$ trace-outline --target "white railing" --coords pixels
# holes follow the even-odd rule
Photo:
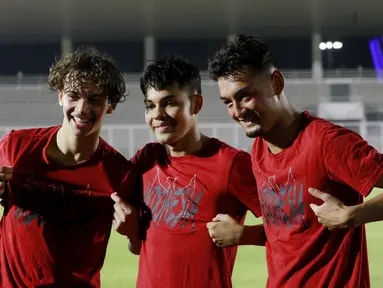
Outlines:
[[[151,132],[146,125],[122,125],[104,125],[101,136],[109,143],[118,150],[126,157],[132,157],[138,149],[145,145],[146,143],[155,141],[155,140]],[[201,123],[199,126],[202,132],[209,136],[218,138],[232,146],[249,152],[252,146],[253,139],[247,138],[244,133],[241,127],[235,123]],[[351,129],[358,133],[373,146],[380,151],[383,152],[383,122],[371,122],[364,121],[360,122],[336,123]],[[17,129],[28,128],[25,126],[23,127],[0,127],[0,137],[13,129]]]
[[[339,69],[323,70],[323,78],[378,78],[377,75],[383,75],[383,73],[378,73],[373,69]],[[20,74],[18,75],[14,75],[8,76],[0,75],[0,84],[45,84],[47,81],[47,75],[26,75]],[[313,75],[311,70],[282,70],[285,77],[289,79],[312,79]],[[142,73],[125,73],[124,75],[127,82],[138,82]],[[210,80],[209,76],[207,71],[201,71],[201,76],[202,80]]]

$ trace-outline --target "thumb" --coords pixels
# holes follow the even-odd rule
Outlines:
[[[328,198],[329,194],[323,192],[317,189],[313,188],[309,188],[308,191],[311,195],[315,197],[320,199],[325,202]]]
[[[226,214],[218,214],[211,220],[215,222],[222,221],[226,220],[228,215]]]
[[[122,201],[122,199],[118,196],[119,195],[115,192],[111,194],[111,197],[115,203],[119,203],[119,205]]]
[[[310,204],[310,208],[312,209],[315,214],[316,214],[319,206],[315,204]]]

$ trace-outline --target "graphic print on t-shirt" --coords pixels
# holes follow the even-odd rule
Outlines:
[[[287,180],[286,184],[278,184],[275,175],[269,177],[261,182],[260,189],[260,200],[262,212],[264,216],[264,221],[267,226],[275,225],[275,227],[282,225],[285,227],[290,228],[293,226],[305,225],[305,218],[304,214],[305,206],[303,200],[303,184],[298,182],[294,176],[291,166],[288,171]]]
[[[90,185],[82,190],[77,187],[73,187],[60,183],[48,183],[44,181],[36,180],[33,174],[28,177],[26,181],[15,181],[11,184],[15,187],[20,186],[14,190],[14,203],[16,207],[14,211],[15,220],[20,224],[27,225],[37,220],[37,226],[42,226],[47,223],[54,224],[62,229],[71,230],[81,230],[89,225],[93,219],[97,204],[106,200],[99,197],[89,197],[92,193]]]
[[[144,199],[147,206],[151,209],[152,217],[152,222],[158,226],[163,225],[167,226],[172,229],[179,225],[179,228],[184,228],[186,224],[190,222],[192,231],[195,227],[195,217],[199,210],[199,203],[204,193],[205,192],[196,190],[196,175],[194,175],[186,186],[180,186],[177,178],[167,177],[163,184],[161,181],[160,171],[158,168],[156,175],[146,188]]]

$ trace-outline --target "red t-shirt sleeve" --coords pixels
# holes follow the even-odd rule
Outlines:
[[[150,212],[144,202],[143,195],[142,175],[138,171],[136,166],[132,164],[132,167],[125,177],[124,182],[125,189],[127,193],[124,198],[128,203],[132,205],[136,208],[140,218],[141,227],[140,228],[140,236],[141,240],[146,240],[146,231],[149,227],[151,219]]]
[[[140,164],[139,163],[139,159],[143,151],[142,152],[143,148],[141,148],[141,149],[137,151],[135,155],[129,160],[136,165]]]
[[[256,181],[252,172],[251,158],[249,154],[242,151],[238,153],[233,161],[229,177],[229,191],[248,209],[257,217],[261,217],[261,212],[259,199],[257,191]]]
[[[131,165],[129,168],[125,170],[126,175],[122,181],[121,186],[123,187],[121,190],[122,192],[120,196],[126,201],[133,205],[136,207],[140,206],[139,205],[139,198],[137,195],[141,192],[137,190],[138,188],[138,174],[135,165]]]
[[[9,142],[9,134],[7,134],[0,139],[0,166],[10,166],[10,162],[8,158]],[[6,203],[4,202],[7,200],[1,200],[7,198],[7,191],[5,191],[4,194],[1,195],[0,202],[1,206],[5,207]]]
[[[154,143],[149,143],[142,148],[137,151],[135,155],[131,158],[131,162],[133,162],[136,166],[140,174],[141,173],[142,174],[151,169],[157,162],[160,164],[164,161],[163,156],[167,156],[166,148],[162,145]]]
[[[10,140],[10,134],[13,132],[10,132],[2,137],[0,140],[0,166],[12,166],[12,165],[9,153],[11,147],[9,146],[11,145]]]
[[[130,160],[136,167],[137,176],[136,189],[139,193],[135,194],[140,197],[138,200],[140,204],[139,211],[140,216],[141,228],[140,236],[142,240],[146,240],[146,232],[150,225],[152,218],[151,212],[149,208],[145,203],[143,197],[143,174],[145,171],[145,165],[148,159],[147,160],[146,150],[147,146],[142,147],[144,148],[139,149],[136,153]]]
[[[324,163],[331,179],[338,182],[348,185],[365,197],[369,194],[378,181],[383,175],[383,155],[371,146],[358,134],[348,129],[334,125],[334,126],[327,130],[324,136],[323,143],[323,151]]]

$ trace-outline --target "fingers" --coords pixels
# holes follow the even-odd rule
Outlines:
[[[218,223],[216,222],[210,222],[206,224],[206,226],[208,230],[208,232],[210,236],[213,240],[213,243],[215,239],[214,239],[216,235],[216,228]]]
[[[116,231],[118,229],[119,225],[119,224],[116,219],[113,219],[112,224],[113,227]]]
[[[308,191],[311,195],[324,201],[327,201],[328,200],[330,195],[326,193],[320,191],[320,190],[313,188],[309,188]]]
[[[335,224],[328,221],[327,220],[320,217],[319,216],[317,220],[319,224],[320,224],[331,231],[333,230],[347,228],[347,225],[343,224]]]
[[[213,242],[217,244],[217,246],[221,246],[222,244],[222,242],[220,228],[219,226],[222,226],[222,223],[212,222],[210,222],[206,224],[207,229],[208,227],[208,232]]]
[[[221,221],[232,222],[236,222],[230,215],[226,214],[217,214],[212,220],[212,221],[217,222]]]
[[[220,247],[223,246],[223,242],[220,240],[216,239],[212,239],[212,240],[214,244],[215,242],[216,246]]]
[[[111,197],[114,202],[119,204],[123,203],[123,200],[118,196],[119,195],[115,192],[111,194]]]
[[[122,198],[117,195],[117,193],[112,193],[111,197],[115,203],[114,206],[114,211],[112,225],[115,230],[119,233],[125,235],[127,235],[129,228],[130,223],[131,225],[129,218],[133,217],[135,220],[133,210],[135,211],[133,206],[132,206],[125,202]]]
[[[121,206],[117,204],[114,204],[114,214],[117,214],[119,218],[117,219],[121,219],[119,220],[124,221],[127,216],[129,216]]]
[[[214,229],[216,225],[216,223],[214,222],[208,222],[206,225],[207,228],[210,229]]]
[[[323,221],[324,221],[322,217],[321,218],[322,214],[320,210],[320,207],[326,204],[323,204],[319,206],[315,204],[312,203],[309,205],[312,210],[317,217],[318,222],[322,225],[325,226]]]
[[[218,214],[211,220],[215,222],[219,221],[223,221],[227,219],[227,217],[230,217],[226,214]]]
[[[119,206],[126,214],[127,215],[133,214],[132,213],[133,207],[127,203],[120,197],[118,196],[116,192],[112,194],[111,195],[112,200],[115,202],[114,208],[115,207]]]
[[[121,205],[117,203],[115,203],[114,206],[114,219],[115,219],[120,223],[126,222],[128,217],[131,215],[131,211],[128,207],[128,209],[123,209],[125,208]]]
[[[319,206],[315,204],[311,204],[309,205],[312,210],[315,214],[317,214]]]
[[[208,227],[208,232],[210,237],[215,245],[219,247],[224,247],[225,245],[225,241],[223,236],[222,238],[222,232],[220,226],[225,225],[223,222],[219,223],[220,221],[216,222],[210,222],[206,224],[207,229]]]
[[[114,212],[113,215],[114,220],[116,220],[117,224],[121,225],[120,224],[125,222],[125,217],[121,215],[116,212]]]
[[[212,239],[213,243],[214,243],[219,247],[221,247],[223,244],[221,239],[216,238],[216,233],[215,233],[216,231],[214,230],[216,223],[212,222],[208,223],[207,222],[208,232],[209,234]]]
[[[126,221],[125,217],[116,212],[114,212],[113,217],[114,217],[112,221],[112,225],[115,230],[119,232],[120,232],[121,229],[123,229],[123,227],[126,222]]]

